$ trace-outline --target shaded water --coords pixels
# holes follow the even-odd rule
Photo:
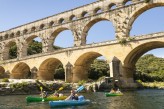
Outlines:
[[[146,90],[142,90],[127,92],[123,92],[124,94],[123,96],[109,97],[105,97],[104,92],[88,93],[81,93],[78,95],[82,94],[87,98],[91,100],[91,102],[89,105],[77,107],[68,107],[63,109],[164,109],[164,90],[152,90],[148,89]],[[13,95],[11,96],[0,96],[0,109],[50,109],[48,102],[44,103],[33,103],[27,104],[25,100],[25,97],[28,95]]]

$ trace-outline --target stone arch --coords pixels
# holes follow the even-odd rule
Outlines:
[[[23,34],[27,34],[28,30],[29,29],[24,29],[23,32]]]
[[[69,18],[70,21],[73,21],[77,19],[75,15],[71,15]]]
[[[147,4],[139,8],[131,14],[129,18],[130,18],[128,24],[127,23],[129,30],[128,28],[126,32],[128,36],[130,35],[130,31],[132,26],[134,22],[140,15],[148,10],[153,8],[158,7],[164,6],[164,3],[153,3],[151,4]]]
[[[63,63],[58,59],[56,58],[49,58],[45,60],[41,63],[41,64],[39,68],[39,70],[37,74],[38,74],[38,79],[43,80],[53,80],[54,79],[54,75],[56,68],[59,68],[57,67]]]
[[[73,68],[73,82],[78,82],[80,80],[87,80],[88,78],[88,70],[90,66],[91,62],[92,64],[93,62],[97,57],[102,56],[100,53],[94,52],[89,52],[82,54],[76,61]]]
[[[145,53],[149,51],[157,48],[161,48],[164,47],[164,42],[158,41],[151,41],[153,42],[148,42],[140,45],[135,48],[129,53],[128,54],[123,61],[122,70],[122,74],[121,74],[123,78],[129,82],[133,82],[134,80],[134,76],[133,78],[135,71],[135,65],[139,58]]]
[[[124,66],[129,67],[130,67],[134,68],[137,61],[143,54],[151,50],[158,48],[163,48],[164,46],[164,42],[160,41],[151,41],[153,42],[148,42],[140,45],[133,49],[126,57],[124,61]]]
[[[0,79],[3,78],[5,78],[5,70],[1,65],[0,67]]]
[[[7,39],[8,39],[9,35],[10,34],[5,34],[4,38]]]
[[[81,17],[85,17],[89,16],[88,12],[87,11],[83,11],[81,15]]]
[[[42,29],[44,29],[45,25],[43,24],[42,23],[39,27],[40,31]]]
[[[110,3],[108,6],[108,8],[109,10],[116,8],[116,4],[114,3]],[[114,7],[115,8],[113,8],[113,7]]]
[[[36,27],[34,25],[31,29],[31,32],[35,32],[36,31]]]
[[[102,12],[102,9],[99,7],[98,7],[94,9],[94,14],[97,14]]]
[[[10,34],[10,38],[14,38],[15,34],[13,32]]]
[[[16,36],[20,36],[21,32],[19,31],[17,31],[16,34]]]
[[[128,5],[132,4],[132,0],[124,0],[123,3],[125,6]]]
[[[54,45],[52,44],[54,43],[57,36],[62,32],[66,30],[70,30],[73,34],[72,30],[66,27],[62,27],[60,28],[56,28],[58,29],[54,30],[50,37],[50,41],[49,39],[50,43],[49,41],[50,45]]]
[[[10,41],[4,45],[3,54],[3,58],[4,60],[11,59],[11,57],[9,53],[11,47],[15,45],[17,46],[17,44],[15,40],[11,40],[13,41]],[[17,51],[15,52],[17,53]],[[17,56],[17,54],[15,55]]]
[[[97,18],[95,19],[94,19],[86,23],[86,26],[85,24],[82,34],[83,32],[82,37],[82,42],[85,42],[86,45],[86,40],[88,32],[93,25],[101,21],[109,21],[110,23],[110,20],[106,18]]]
[[[39,36],[35,35],[31,35],[31,36],[26,38],[24,43],[22,45],[21,51],[23,54],[23,56],[27,56],[28,55],[27,51],[28,53],[28,48],[31,42],[32,44],[33,40],[34,39],[38,37],[42,40],[43,39]]]
[[[54,21],[52,21],[49,23],[49,27],[53,27],[54,23]]]
[[[16,79],[26,79],[30,78],[31,75],[30,68],[27,64],[23,62],[18,62],[20,63],[16,64],[11,72],[11,78]]]
[[[60,18],[58,22],[58,24],[62,24],[66,22],[65,21],[64,18]]]

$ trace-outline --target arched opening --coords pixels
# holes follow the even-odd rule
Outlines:
[[[132,4],[132,0],[125,0],[124,3],[125,6],[130,5]]]
[[[42,53],[42,39],[41,38],[34,35],[26,39],[26,45],[24,45],[24,48],[25,50],[22,51],[25,51],[26,49],[26,48],[27,46],[27,51],[26,51],[27,55],[31,55],[35,54]]]
[[[58,22],[60,24],[66,23],[65,22],[64,18],[60,18]]]
[[[84,33],[87,33],[87,36],[84,37],[84,40],[86,40],[86,44],[90,44],[95,43],[107,41],[115,39],[115,31],[113,26],[112,23],[105,19],[96,19],[92,21],[87,24],[84,29]],[[103,31],[102,29],[103,27]],[[96,30],[96,34],[95,32]]]
[[[31,78],[31,75],[30,68],[26,63],[22,62],[21,62],[17,64],[16,64],[13,69],[11,73],[11,77],[9,78],[18,79],[27,79]]]
[[[74,65],[73,72],[73,82],[77,82],[81,80],[88,80],[88,78],[93,80],[97,80],[99,78],[103,76],[109,76],[109,66],[104,58],[97,58],[99,57],[103,56],[102,55],[98,53],[94,52],[90,52],[86,53],[80,56],[76,61]]]
[[[144,79],[148,79],[147,80],[152,82],[154,80],[158,81],[159,80],[164,80],[164,71],[163,66],[164,58],[161,58],[159,55],[160,55],[162,51],[160,53],[159,50],[163,50],[164,51],[164,42],[156,41],[153,42],[151,42],[143,44],[137,47],[132,51],[131,51],[125,59],[124,63],[124,67],[129,69],[125,69],[125,71],[127,74],[128,72],[131,77],[131,78],[144,80],[145,81]],[[158,55],[152,55],[155,49],[156,49],[158,53],[157,53]],[[164,52],[163,53],[164,56]],[[136,76],[137,74],[137,78]]]
[[[75,15],[71,15],[69,19],[71,21],[77,20],[76,16]]]
[[[49,23],[49,27],[53,27],[54,25],[54,21],[52,21]]]
[[[89,15],[87,11],[83,11],[85,12],[82,12],[81,17],[88,17]]]
[[[57,50],[55,49],[60,49],[64,48],[73,47],[74,43],[74,38],[72,34],[72,31],[67,29],[68,28],[62,28],[55,30],[53,34],[52,35],[51,39],[54,41],[52,43],[54,44],[52,44],[54,49]]]
[[[65,72],[63,68],[63,66],[60,60],[59,60],[55,58],[48,58],[50,59],[45,59],[47,60],[43,61],[39,68],[38,74],[38,78],[41,80],[49,80],[60,79],[64,80],[65,78]]]
[[[148,6],[146,6],[142,8],[133,14],[130,20],[128,25],[133,28],[130,30],[126,30],[129,35],[129,31],[130,31],[130,36],[137,36],[143,34],[148,34],[153,33],[160,32],[164,31],[164,27],[162,23],[160,22],[163,22],[164,16],[160,16],[159,17],[159,12],[162,15],[164,14],[164,7],[158,7],[160,6],[164,6],[164,4],[160,3],[162,4],[151,4]],[[155,16],[157,17],[154,17]]]
[[[94,14],[97,14],[102,12],[102,9],[98,7],[98,9],[97,7],[94,11]]]
[[[111,4],[110,3],[108,7],[109,9],[110,10],[115,9],[116,8],[116,4],[112,3]]]
[[[3,59],[5,60],[9,59],[13,59],[17,58],[17,54],[18,52],[17,51],[17,47],[16,42],[12,41],[8,42],[5,46],[5,47],[3,51]]]

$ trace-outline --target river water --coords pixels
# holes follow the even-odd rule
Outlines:
[[[61,108],[59,109],[164,109],[164,90],[146,89],[144,90],[139,90],[135,91],[123,92],[124,94],[123,96],[109,97],[105,97],[104,92],[86,93],[79,93],[79,95],[84,95],[85,97],[86,98],[91,100],[91,102],[89,105],[77,107],[73,107]],[[27,104],[25,100],[25,97],[28,95],[12,95],[10,96],[0,96],[0,109],[50,109],[48,102],[44,103],[33,103]]]

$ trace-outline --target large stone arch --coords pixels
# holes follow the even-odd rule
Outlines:
[[[98,57],[103,55],[97,52],[88,52],[83,54],[76,60],[76,61],[73,68],[73,82],[78,82],[80,80],[87,80],[88,78],[88,70],[90,66],[91,63],[93,63],[93,61]]]
[[[149,3],[141,5],[141,7],[136,7],[138,8],[131,13],[129,19],[130,17],[128,24],[128,25],[129,30],[128,28],[126,32],[129,37],[130,33],[132,26],[134,22],[140,15],[148,10],[149,10],[156,7],[160,7],[164,6],[164,1],[163,3],[161,2],[157,3]]]
[[[14,40],[7,42],[4,46],[2,54],[3,54],[3,60],[11,59],[10,58],[9,52],[11,46],[12,48],[12,46],[15,45],[17,46],[17,42]],[[16,52],[17,52],[17,51],[16,50]]]
[[[114,26],[112,22],[107,18],[103,17],[105,18],[103,18],[99,17],[101,18],[96,18],[86,23],[82,31],[82,37],[81,35],[82,39],[82,42],[86,44],[86,40],[88,33],[88,32],[94,24],[95,24],[101,21],[108,21],[112,23],[112,25]],[[115,28],[113,27],[114,29],[115,31]]]
[[[145,53],[149,51],[157,48],[161,48],[164,47],[164,42],[160,41],[154,41],[150,42],[144,43],[136,47],[129,53],[128,54],[123,61],[121,78],[123,79],[121,80],[125,82],[122,84],[126,85],[123,87],[127,87],[125,86],[129,83],[134,83],[134,78],[133,76],[135,72],[135,65],[138,59]]]
[[[30,78],[31,75],[30,68],[27,64],[23,62],[18,62],[20,63],[16,64],[11,72],[11,78],[16,79],[26,79]]]
[[[54,79],[54,75],[56,68],[59,68],[57,67],[63,63],[58,59],[56,58],[49,58],[45,60],[41,63],[41,64],[39,68],[39,70],[37,74],[38,74],[38,79],[43,80],[53,80]]]
[[[49,42],[53,47],[53,43],[54,43],[57,36],[62,32],[66,30],[69,30],[73,33],[71,29],[67,27],[60,27],[54,30],[53,31],[49,39],[51,39],[49,41],[51,42]]]

